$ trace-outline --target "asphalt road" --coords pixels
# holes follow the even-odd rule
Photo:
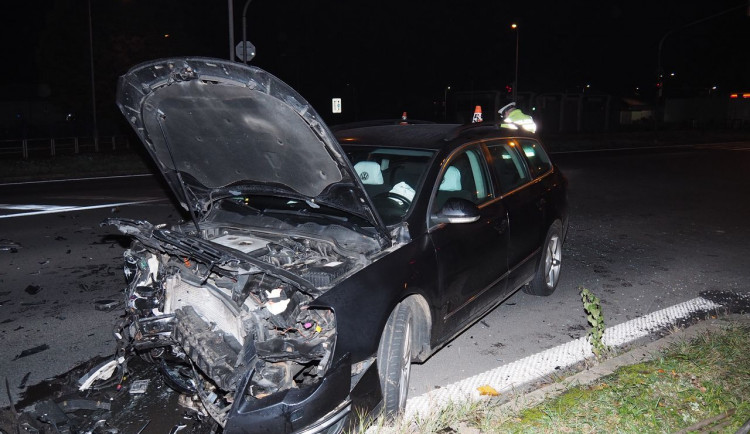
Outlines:
[[[750,145],[685,147],[677,150],[559,154],[554,157],[570,180],[571,221],[563,259],[563,276],[557,291],[551,297],[532,297],[520,291],[424,363],[413,367],[410,395],[417,395],[543,350],[585,334],[587,326],[578,291],[582,285],[600,296],[608,325],[613,325],[696,297],[699,292],[712,289],[750,292],[750,228],[750,184],[747,173],[750,163]],[[94,356],[110,354],[114,347],[110,329],[120,311],[105,312],[94,308],[97,300],[120,300],[124,283],[121,270],[122,252],[126,242],[113,227],[100,228],[98,223],[110,216],[146,219],[154,223],[176,220],[181,216],[156,178],[149,177],[30,184],[0,185],[0,248],[20,244],[15,250],[0,250],[0,380],[7,376],[14,401],[24,393],[23,380],[27,386],[64,371]],[[0,406],[9,403],[2,392]]]

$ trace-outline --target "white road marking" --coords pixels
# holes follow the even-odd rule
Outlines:
[[[46,206],[47,207],[55,207],[50,209],[43,209],[35,211],[12,214],[0,215],[0,219],[21,217],[46,214],[60,213],[64,212],[81,211],[113,207],[133,205],[163,201],[168,200],[165,198],[163,199],[154,199],[138,201],[128,202],[112,203],[88,206]],[[46,205],[31,205],[29,206],[44,207]],[[0,208],[4,207],[0,204]]]
[[[615,148],[592,149],[557,151],[550,151],[550,153],[555,155],[564,154],[602,153],[624,151],[651,150],[665,150],[694,148],[695,149],[721,149],[742,150],[746,150],[746,148],[736,148],[738,147],[745,146],[747,142],[742,141],[740,142],[724,142],[700,144],[668,145],[654,146],[629,147]]]
[[[0,204],[0,209],[19,210],[46,210],[65,209],[70,208],[70,206],[48,205],[21,204]]]
[[[503,394],[512,393],[515,388],[535,382],[593,356],[592,347],[585,336],[575,340],[507,364],[419,396],[408,399],[405,412],[407,420],[415,416],[428,417],[452,402],[476,401],[485,398],[479,395],[478,387],[488,385]],[[611,346],[622,346],[669,326],[698,312],[708,312],[722,307],[706,299],[699,297],[688,301],[606,329],[604,336],[604,343]]]
[[[0,186],[10,186],[17,185],[36,184],[53,183],[62,182],[77,181],[100,180],[110,179],[131,178],[140,177],[155,176],[152,174],[136,174],[132,175],[118,175],[99,177],[73,178],[50,180],[28,181],[16,182],[4,183],[0,184]]]
[[[740,151],[750,151],[750,148],[746,142],[729,142],[727,143],[721,143],[713,145],[697,145],[696,148],[701,149],[717,150]]]

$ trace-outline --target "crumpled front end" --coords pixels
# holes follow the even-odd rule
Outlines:
[[[364,265],[364,258],[345,251],[328,240],[267,234],[261,237],[247,231],[218,227],[205,228],[202,238],[154,227],[147,223],[120,220],[109,222],[136,239],[125,253],[125,273],[127,280],[127,317],[116,330],[122,353],[136,353],[146,360],[159,364],[168,384],[185,394],[199,397],[206,411],[229,432],[242,432],[245,424],[252,423],[254,431],[292,432],[317,423],[323,428],[336,426],[348,409],[348,396],[351,385],[351,365],[347,357],[332,360],[337,339],[335,314],[330,308],[314,303],[317,296]]]

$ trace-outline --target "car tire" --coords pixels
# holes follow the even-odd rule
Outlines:
[[[406,303],[402,302],[392,311],[381,337],[377,357],[377,364],[383,397],[383,413],[389,419],[395,417],[404,410],[407,398],[412,354],[412,347],[413,315],[411,309]]]
[[[550,227],[547,233],[541,257],[532,281],[524,287],[524,292],[534,295],[543,296],[549,296],[554,292],[559,281],[561,269],[563,239],[562,236],[562,225],[560,221],[556,219]]]

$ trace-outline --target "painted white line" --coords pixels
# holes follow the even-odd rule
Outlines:
[[[18,182],[2,183],[0,186],[8,186],[19,185],[34,184],[55,183],[62,182],[77,181],[100,180],[112,179],[129,178],[142,177],[155,176],[152,174],[135,174],[133,175],[118,175],[98,177],[74,178],[51,180],[28,181]]]
[[[452,402],[476,401],[485,398],[480,395],[478,387],[488,385],[501,393],[511,393],[516,388],[541,380],[557,371],[574,365],[593,356],[592,348],[585,336],[575,340],[541,352],[416,397],[408,399],[405,412],[406,420],[416,417],[427,417]],[[606,329],[603,342],[611,346],[621,346],[669,326],[697,312],[706,312],[722,307],[717,304],[703,298],[699,297],[688,301]]]
[[[125,206],[164,201],[168,199],[152,199],[148,200],[129,202],[125,202],[105,204],[89,206],[72,206],[46,210],[4,215],[0,215],[0,219],[21,217],[48,214],[76,211],[81,211],[111,207]]]
[[[70,206],[48,205],[24,204],[26,205],[20,204],[0,204],[0,209],[17,210],[50,210],[63,209],[70,208]]]
[[[615,148],[593,149],[559,151],[549,152],[552,154],[576,154],[589,153],[626,151],[647,150],[658,150],[681,149],[689,148],[706,149],[719,148],[722,146],[728,146],[743,145],[748,142],[741,141],[739,142],[722,142],[716,143],[696,144],[674,145],[648,146]]]

